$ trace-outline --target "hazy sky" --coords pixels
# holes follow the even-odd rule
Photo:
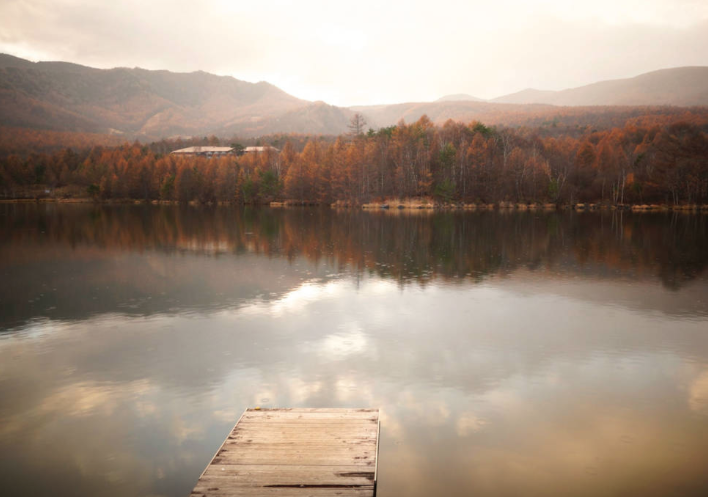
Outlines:
[[[121,66],[180,71],[202,70],[252,81],[266,80],[301,98],[343,105],[432,100],[447,94],[464,92],[487,99],[526,88],[561,89],[605,79],[626,77],[661,68],[689,65],[708,65],[708,0],[541,0],[537,1],[509,0],[460,1],[436,0],[394,2],[360,0],[355,2],[329,1],[124,0],[98,1],[74,0],[0,0],[0,51],[35,60],[65,60],[102,68]]]

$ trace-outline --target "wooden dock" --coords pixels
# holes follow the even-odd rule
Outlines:
[[[348,409],[309,408],[305,409],[247,409],[237,423],[199,479],[191,496],[212,496],[330,497],[373,497],[376,491],[379,426],[379,409]]]

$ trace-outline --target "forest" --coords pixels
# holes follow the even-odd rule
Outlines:
[[[213,159],[169,155],[169,151],[201,141],[165,140],[149,144],[127,143],[118,146],[107,143],[90,144],[74,138],[72,147],[38,149],[19,154],[16,148],[0,155],[0,198],[92,198],[97,201],[126,200],[256,204],[283,201],[306,204],[333,204],[356,206],[369,202],[424,197],[440,205],[480,203],[553,203],[557,204],[598,203],[617,205],[656,203],[673,205],[708,204],[708,126],[705,119],[687,121],[668,117],[630,122],[604,129],[488,126],[480,122],[461,123],[450,120],[440,126],[424,116],[415,122],[365,131],[365,123],[354,122],[349,133],[336,137],[285,135],[264,137],[256,143],[276,145],[281,151]],[[232,144],[214,137],[201,140],[204,144]]]

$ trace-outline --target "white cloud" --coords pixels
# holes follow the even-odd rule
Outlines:
[[[592,2],[545,0],[530,2],[515,0],[456,2],[450,1],[376,2],[367,0],[351,4],[326,1],[206,2],[166,1],[80,2],[72,0],[7,0],[0,4],[0,50],[33,59],[66,60],[99,67],[130,66],[179,71],[205,70],[252,81],[267,80],[300,97],[343,105],[434,99],[446,93],[465,92],[488,98],[528,87],[558,89],[610,78],[627,77],[668,66],[708,65],[708,2],[701,0],[600,0]]]

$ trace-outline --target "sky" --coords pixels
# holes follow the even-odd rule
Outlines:
[[[393,2],[361,0],[354,2],[307,0],[292,1],[162,0],[0,0],[0,51],[32,60],[63,60],[100,68],[137,67],[185,72],[200,70],[250,81],[267,81],[298,97],[344,106],[433,100],[448,94],[465,93],[487,99],[528,88],[557,90],[602,80],[630,77],[657,69],[693,65],[708,65],[708,0],[597,0],[578,2],[571,0],[507,0],[461,1],[437,0]]]

